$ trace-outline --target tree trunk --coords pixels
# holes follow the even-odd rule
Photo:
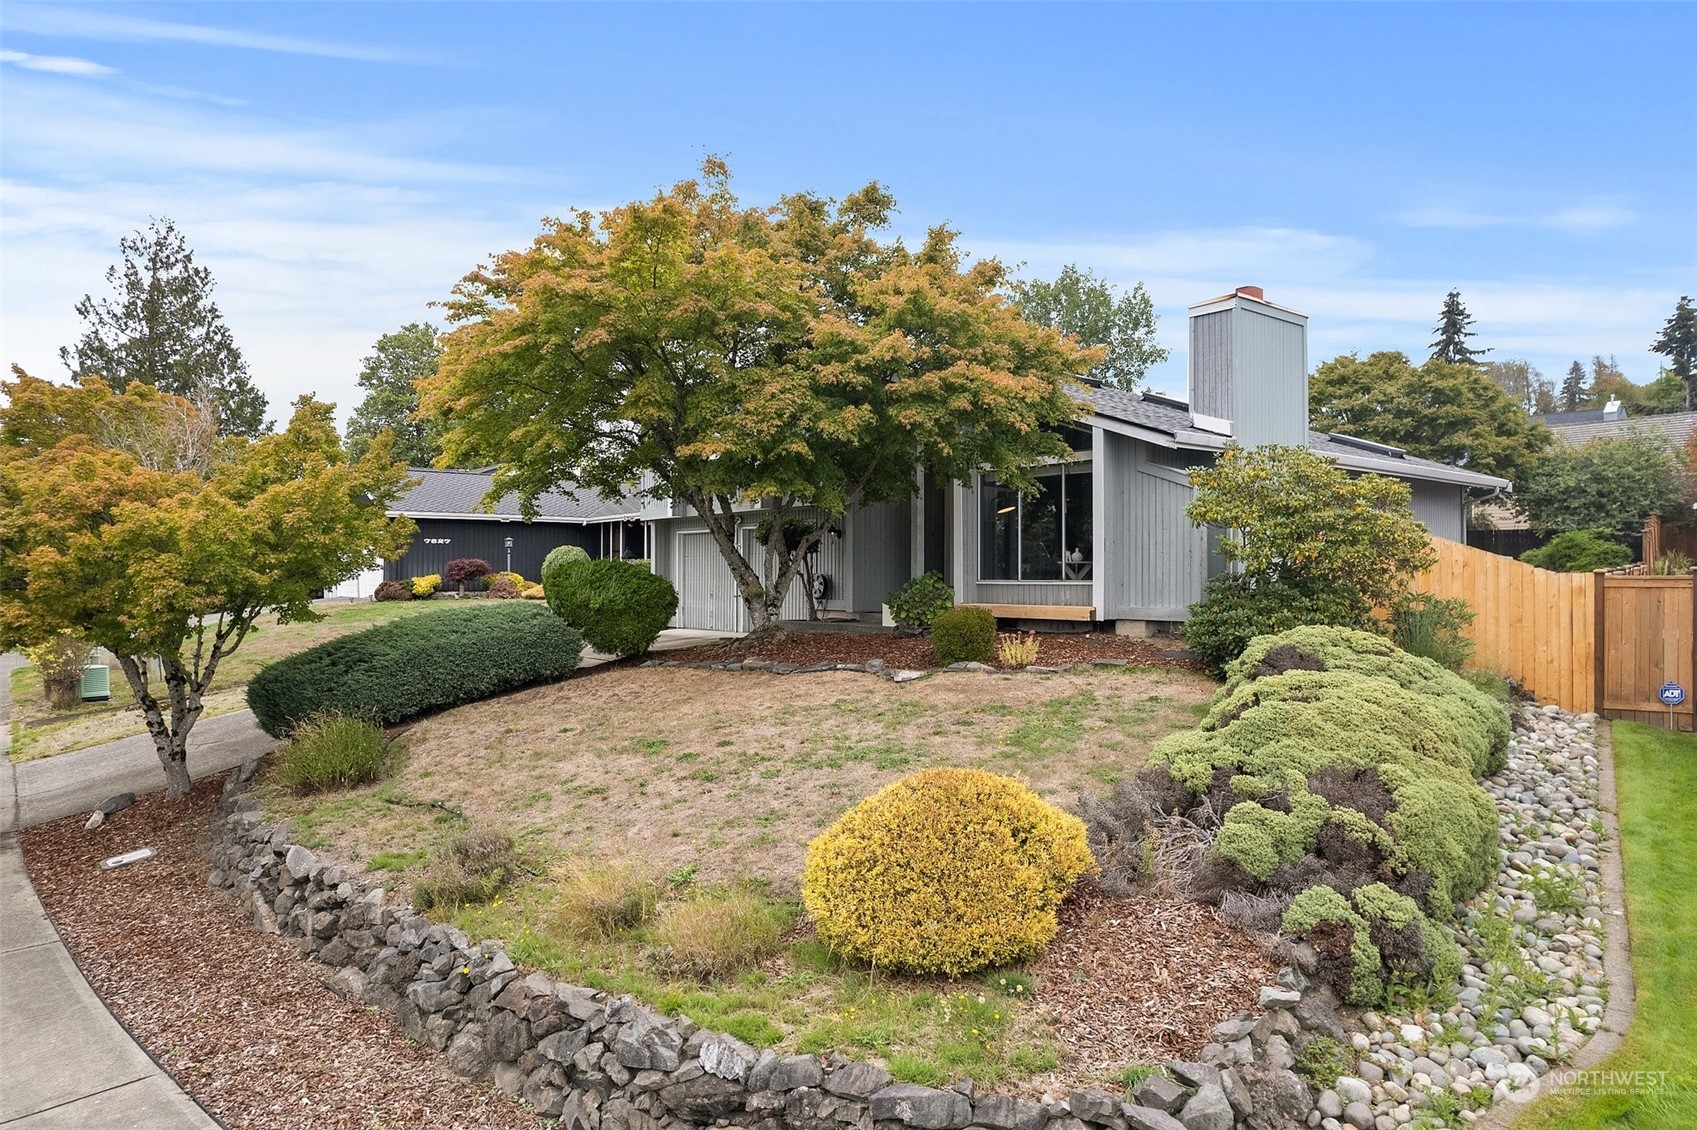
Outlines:
[[[166,800],[175,799],[187,794],[192,783],[186,764],[186,746],[189,733],[202,712],[201,699],[179,661],[165,660],[167,686],[170,699],[171,719],[167,721],[160,703],[150,690],[144,658],[118,654],[118,661],[141,709],[166,778]]]

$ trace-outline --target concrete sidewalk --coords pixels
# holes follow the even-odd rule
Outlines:
[[[74,964],[29,883],[18,844],[17,830],[97,807],[103,800],[122,792],[146,793],[163,787],[163,774],[150,736],[143,734],[99,746],[13,766],[5,756],[9,743],[9,674],[22,658],[9,653],[0,657],[0,1127],[4,1130],[83,1130],[90,1127],[131,1126],[148,1130],[216,1130],[220,1125],[190,1099],[147,1055],[107,1011]],[[202,720],[191,733],[187,765],[196,779],[268,753],[277,743],[258,728],[249,710]],[[716,642],[726,635],[670,629],[656,642],[654,650],[675,650]],[[603,665],[612,658],[585,650],[580,670]]]

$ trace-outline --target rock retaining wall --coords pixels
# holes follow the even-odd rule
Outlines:
[[[233,773],[212,830],[210,886],[228,891],[251,913],[255,929],[295,939],[300,955],[329,967],[327,982],[336,993],[387,1012],[408,1036],[443,1053],[456,1073],[492,1082],[569,1130],[675,1130],[707,1126],[773,1130],[1265,1130],[1313,1124],[1314,1094],[1293,1069],[1297,1051],[1315,1034],[1344,1038],[1329,988],[1308,985],[1301,967],[1312,969],[1312,951],[1292,946],[1278,984],[1261,990],[1262,1016],[1245,1015],[1220,1025],[1198,1063],[1168,1063],[1166,1076],[1146,1079],[1129,1098],[1089,1089],[1042,1101],[978,1092],[969,1081],[946,1090],[895,1082],[884,1068],[841,1058],[759,1052],[734,1037],[699,1030],[688,1019],[664,1017],[631,1000],[521,972],[503,951],[385,900],[385,890],[355,881],[343,867],[291,842],[287,828],[266,824],[256,799],[243,794],[259,767],[254,761]]]

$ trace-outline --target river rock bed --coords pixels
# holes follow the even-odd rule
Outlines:
[[[1605,1005],[1603,892],[1600,855],[1607,847],[1598,807],[1600,762],[1594,714],[1572,715],[1553,706],[1529,706],[1518,712],[1504,770],[1482,782],[1498,808],[1501,851],[1497,883],[1466,905],[1455,927],[1467,961],[1455,1002],[1447,1007],[1364,1013],[1345,1053],[1355,1060],[1354,1072],[1320,1093],[1306,1125],[1324,1130],[1389,1130],[1417,1122],[1431,1128],[1467,1126],[1489,1105],[1530,1088],[1556,1064],[1570,1057],[1600,1026]]]

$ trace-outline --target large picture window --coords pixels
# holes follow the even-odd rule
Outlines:
[[[1092,472],[1089,464],[1040,467],[1034,472],[1038,488],[1025,494],[1003,486],[988,476],[983,479],[980,494],[982,513],[980,552],[980,580],[1039,581],[1089,581],[1093,556],[1092,515]]]

